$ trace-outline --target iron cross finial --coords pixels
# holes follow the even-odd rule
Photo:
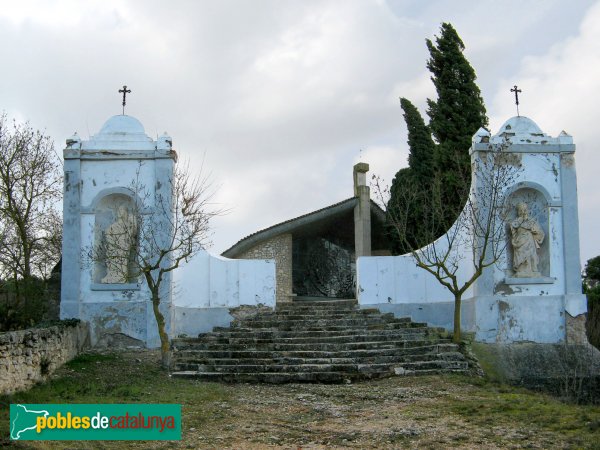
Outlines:
[[[124,85],[122,90],[121,88],[118,92],[123,94],[122,106],[123,108],[123,116],[124,114],[124,110],[126,103],[126,94],[132,92],[129,88],[128,90],[126,85]]]
[[[518,89],[517,85],[514,85],[514,88],[511,88],[510,91],[515,93],[515,101],[517,108],[517,115],[520,116],[519,111],[519,99],[518,94],[522,92],[522,90],[520,89]]]

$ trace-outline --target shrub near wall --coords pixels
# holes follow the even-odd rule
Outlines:
[[[87,323],[76,320],[69,320],[44,328],[38,328],[0,333],[0,393],[5,394],[24,389],[44,379],[62,365],[72,359],[88,345],[89,335]]]
[[[587,336],[590,343],[600,350],[600,298],[591,298],[589,293],[588,295],[588,309],[586,325],[587,332]]]

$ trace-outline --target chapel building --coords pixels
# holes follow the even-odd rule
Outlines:
[[[353,168],[354,196],[335,204],[283,222],[256,232],[242,239],[223,253],[222,256],[234,259],[273,259],[276,263],[276,295],[277,303],[288,302],[298,298],[356,298],[356,259],[361,256],[381,256],[390,255],[386,233],[386,214],[370,197],[370,189],[366,182],[369,165],[365,163],[358,163]]]

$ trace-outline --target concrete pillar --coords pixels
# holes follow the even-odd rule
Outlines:
[[[355,241],[355,254],[356,258],[363,256],[371,256],[371,218],[370,195],[370,189],[366,182],[366,174],[369,170],[369,165],[365,163],[359,163],[354,166],[353,172],[354,186],[354,195],[359,199],[354,211]]]
[[[63,219],[63,235],[67,237],[63,239],[62,250],[61,288],[60,319],[80,318],[79,308],[80,304],[81,249],[81,170],[80,149],[81,143],[79,137],[75,136],[67,140],[67,147],[64,151],[64,176]]]
[[[562,217],[563,221],[563,244],[565,276],[565,288],[567,296],[568,294],[582,295],[582,289],[579,239],[577,187],[574,152],[569,152],[561,153],[560,158],[560,172],[561,192],[563,213]]]

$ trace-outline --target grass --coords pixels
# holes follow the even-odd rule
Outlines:
[[[201,406],[228,399],[227,390],[215,383],[199,383],[185,380],[171,379],[166,371],[161,369],[158,361],[138,358],[131,354],[127,355],[117,353],[109,354],[90,354],[81,355],[65,365],[49,382],[39,384],[26,391],[0,396],[0,446],[7,441],[9,433],[9,407],[11,403],[31,403],[35,404],[48,403],[180,403],[186,418],[184,422],[189,426],[198,426],[207,421],[212,409]],[[194,411],[189,410],[194,404]]]
[[[10,403],[182,403],[182,442],[97,442],[75,443],[34,441],[17,443],[18,448],[52,449],[57,448],[263,448],[267,447],[360,448],[600,448],[600,407],[566,404],[546,395],[478,378],[455,376],[400,377],[348,385],[228,385],[170,378],[167,372],[160,368],[158,355],[147,352],[130,353],[83,354],[63,367],[46,383],[37,385],[27,391],[0,397],[0,446],[7,443]]]
[[[567,438],[571,445],[583,448],[600,448],[600,406],[587,406],[564,403],[550,396],[493,382],[489,382],[482,385],[475,391],[476,395],[472,396],[459,398],[451,396],[445,399],[443,406],[448,413],[457,415],[466,422],[481,427],[492,425],[498,427],[513,427],[517,424],[527,425],[530,429],[550,433],[557,433],[563,438]]]

